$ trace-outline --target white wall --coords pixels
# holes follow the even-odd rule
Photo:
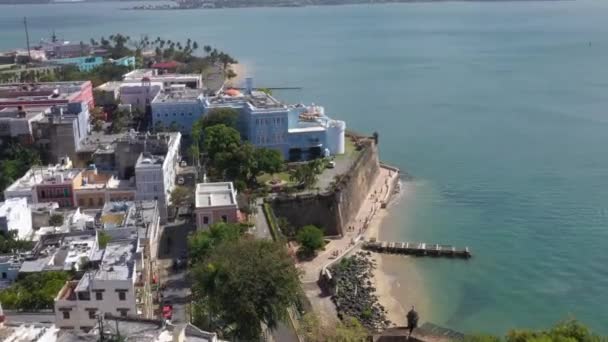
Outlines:
[[[7,233],[14,230],[17,231],[17,235],[19,239],[25,239],[30,236],[32,229],[32,220],[31,211],[28,205],[26,198],[9,198],[0,207],[0,229]]]

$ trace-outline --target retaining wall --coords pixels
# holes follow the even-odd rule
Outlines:
[[[323,229],[326,235],[343,235],[343,229],[357,214],[363,202],[367,196],[380,167],[377,147],[373,139],[368,139],[362,142],[364,146],[350,170],[342,176],[332,189],[324,193],[297,195],[283,195],[270,200],[276,217],[285,217],[294,227],[301,227],[305,225],[312,224]]]

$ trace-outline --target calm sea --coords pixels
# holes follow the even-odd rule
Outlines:
[[[394,238],[469,245],[476,256],[469,262],[431,259],[416,261],[434,306],[423,318],[464,331],[504,332],[511,326],[540,327],[572,315],[586,322],[597,331],[608,333],[608,156],[608,1],[585,0],[554,2],[456,2],[366,6],[168,11],[120,11],[130,3],[0,6],[0,49],[25,45],[21,17],[28,16],[31,36],[35,41],[55,30],[60,37],[79,41],[119,32],[135,37],[144,34],[175,40],[189,38],[224,49],[245,63],[259,86],[301,86],[303,90],[278,94],[282,99],[323,104],[330,115],[347,120],[350,128],[366,132],[379,131],[383,159],[412,173],[415,198],[394,206],[383,230],[393,230]]]

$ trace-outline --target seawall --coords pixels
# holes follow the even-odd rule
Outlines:
[[[368,195],[380,167],[377,144],[376,140],[372,138],[359,138],[362,149],[349,170],[336,178],[332,188],[316,194],[282,195],[270,200],[276,217],[285,217],[294,227],[301,227],[305,225],[312,224],[323,229],[327,236],[343,236],[344,228],[348,226],[350,221],[356,216],[363,202]]]

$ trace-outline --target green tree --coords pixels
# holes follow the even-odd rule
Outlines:
[[[241,145],[241,138],[239,132],[234,129],[223,124],[206,127],[204,130],[204,150],[212,161],[218,153],[232,153],[239,149]]]
[[[313,186],[317,181],[317,171],[316,164],[308,163],[304,164],[301,164],[297,166],[291,171],[290,176],[290,180],[297,182],[304,186],[305,188],[309,188]]]
[[[499,342],[504,340],[506,342],[603,342],[608,341],[607,337],[594,334],[591,330],[581,323],[573,319],[570,319],[559,322],[550,329],[537,330],[521,329],[515,329],[510,331],[504,339],[490,335],[470,335],[465,337],[464,342]]]
[[[198,231],[192,234],[188,238],[188,243],[189,257],[192,262],[196,262],[201,261],[209,256],[212,249],[216,247],[223,242],[230,241],[237,241],[243,234],[243,228],[238,224],[219,222],[209,226],[207,230]]]
[[[299,253],[300,253],[304,256],[313,256],[316,252],[318,250],[324,247],[325,244],[323,231],[317,227],[313,225],[308,225],[303,227],[298,231],[296,235],[296,239],[300,245]]]
[[[238,111],[232,108],[215,108],[210,110],[207,114],[200,119],[202,122],[201,126],[203,130],[209,127],[220,124],[236,129],[237,127],[237,122],[239,114]]]
[[[249,341],[258,340],[262,334],[261,322],[271,329],[276,327],[279,321],[284,321],[288,316],[287,309],[297,301],[300,288],[298,274],[286,249],[282,244],[263,240],[241,239],[237,241],[225,242],[216,247],[208,258],[196,265],[192,274],[193,282],[192,294],[193,302],[193,319],[196,324],[207,330],[218,331],[226,338]]]
[[[4,309],[25,310],[36,311],[34,310],[52,309],[54,306],[54,299],[59,291],[70,278],[68,272],[58,272],[53,271],[49,272],[43,272],[27,274],[19,279],[9,287],[0,291],[0,301]]]
[[[194,199],[194,194],[192,189],[182,186],[176,186],[171,193],[170,197],[170,201],[174,206],[179,207],[189,206],[193,203]]]
[[[62,226],[64,222],[64,216],[60,214],[54,214],[50,216],[49,221],[49,225],[55,227]]]
[[[272,174],[280,172],[283,170],[283,158],[280,152],[274,149],[262,148],[258,148],[254,150],[253,156],[255,163],[252,169],[253,177],[257,176],[264,172],[265,173]]]

